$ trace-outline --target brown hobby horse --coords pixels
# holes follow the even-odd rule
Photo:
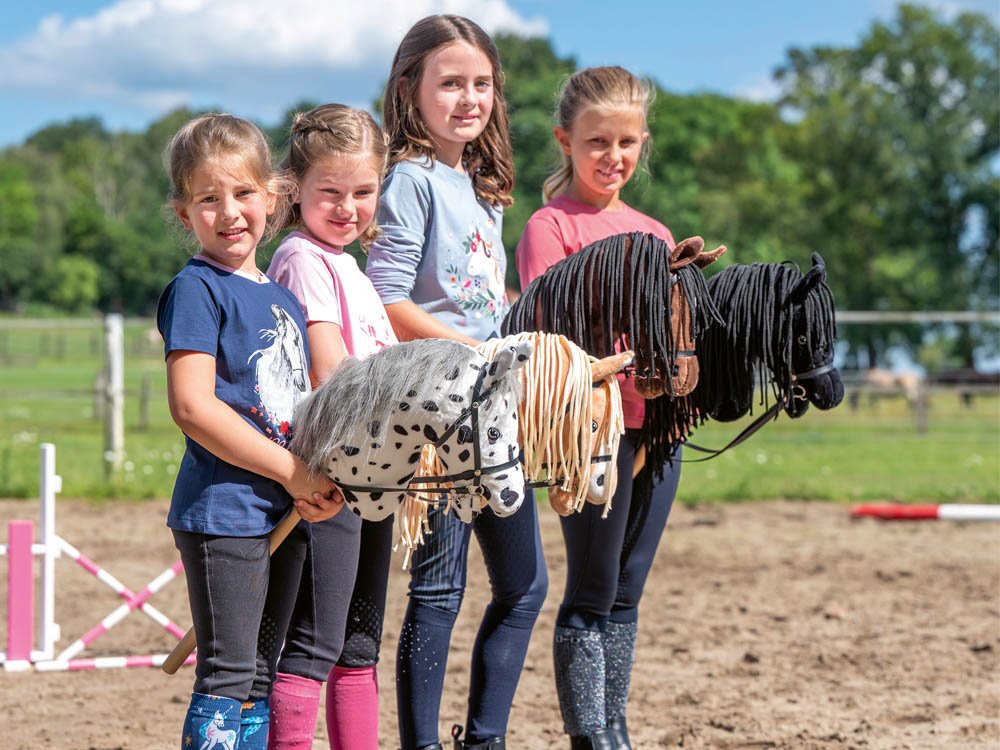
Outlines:
[[[635,353],[635,366],[630,373],[638,393],[648,400],[642,434],[648,462],[658,472],[699,418],[685,397],[697,385],[699,366],[694,352],[696,339],[709,327],[722,324],[701,271],[725,252],[724,246],[705,254],[701,237],[688,238],[671,249],[663,239],[650,234],[630,233],[611,236],[585,247],[550,267],[530,284],[505,318],[502,328],[504,335],[525,331],[543,331],[565,335],[595,357],[605,357],[628,348]]]

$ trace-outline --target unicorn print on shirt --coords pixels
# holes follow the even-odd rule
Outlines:
[[[260,329],[260,338],[271,341],[270,346],[253,352],[248,359],[248,363],[257,357],[255,391],[259,399],[259,407],[271,427],[267,429],[268,435],[284,446],[290,436],[290,426],[295,407],[310,391],[302,333],[292,318],[278,305],[272,304],[270,308],[275,321],[275,329]]]
[[[504,267],[494,248],[501,247],[497,242],[497,230],[495,222],[488,220],[485,230],[470,224],[469,233],[462,242],[465,257],[457,263],[449,262],[445,268],[452,288],[452,297],[461,309],[472,311],[476,318],[490,317],[497,321],[502,320],[508,307],[504,281]]]

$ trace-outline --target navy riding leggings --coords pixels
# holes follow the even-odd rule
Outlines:
[[[637,622],[639,601],[672,505],[680,475],[680,462],[664,466],[662,480],[653,481],[648,467],[644,467],[633,482],[632,474],[639,431],[629,429],[621,441],[618,459],[618,483],[608,518],[602,518],[604,507],[587,503],[582,511],[560,519],[567,553],[568,570],[564,595],[556,625],[578,629],[603,631],[608,620],[620,623]],[[680,459],[679,448],[674,458]]]
[[[548,579],[540,539],[537,505],[532,492],[528,491],[520,509],[510,517],[500,518],[488,509],[478,515],[471,526],[433,507],[428,514],[432,532],[412,556],[408,607],[401,631],[397,653],[397,707],[402,750],[415,750],[438,742],[438,718],[452,628],[460,608],[466,583],[468,544],[473,530],[481,547],[491,586],[492,599],[484,614],[473,649],[468,710],[466,721],[466,740],[473,743],[505,735],[508,717],[533,626],[547,593]]]

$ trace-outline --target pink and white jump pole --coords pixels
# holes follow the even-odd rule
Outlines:
[[[179,560],[136,593],[55,533],[55,495],[61,491],[61,477],[55,473],[55,446],[45,443],[41,447],[41,489],[40,498],[41,542],[34,543],[34,524],[31,520],[9,522],[9,544],[0,546],[0,555],[8,556],[7,652],[0,652],[0,661],[5,671],[73,671],[85,669],[142,666],[160,666],[168,655],[73,658],[100,636],[137,608],[179,640],[185,631],[146,601],[184,569]],[[54,644],[60,637],[60,628],[54,621],[55,583],[55,559],[64,553],[126,600],[98,623],[54,658]],[[34,558],[42,556],[41,593],[41,619],[38,632],[40,649],[33,650],[34,632],[35,593]],[[184,663],[194,663],[195,657],[191,656]]]

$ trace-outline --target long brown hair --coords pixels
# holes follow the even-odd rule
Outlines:
[[[387,168],[388,151],[386,135],[368,112],[341,104],[324,104],[305,113],[296,113],[290,132],[289,153],[281,165],[299,185],[310,167],[322,160],[332,157],[352,158],[360,157],[369,159],[381,183]],[[362,248],[366,250],[380,232],[374,217],[358,238]],[[282,228],[294,227],[301,223],[301,211],[299,203],[293,203]]]
[[[654,88],[620,66],[586,68],[575,73],[568,79],[562,89],[556,111],[556,125],[570,132],[576,119],[586,107],[618,109],[634,107],[642,112],[644,124],[654,93]],[[546,203],[567,189],[572,181],[573,173],[571,158],[563,151],[561,167],[546,179],[542,187],[543,199]],[[640,155],[640,166],[644,168],[651,143],[648,137],[643,144]]]
[[[492,206],[510,206],[513,202],[511,195],[515,182],[507,109],[503,93],[503,74],[496,46],[483,29],[469,19],[454,15],[432,15],[419,21],[406,33],[395,54],[385,92],[383,107],[383,117],[389,138],[391,165],[423,156],[434,160],[434,147],[430,135],[415,105],[415,101],[427,57],[440,47],[457,42],[464,42],[483,52],[492,66],[494,99],[491,116],[482,133],[464,147],[463,160],[477,196]]]

